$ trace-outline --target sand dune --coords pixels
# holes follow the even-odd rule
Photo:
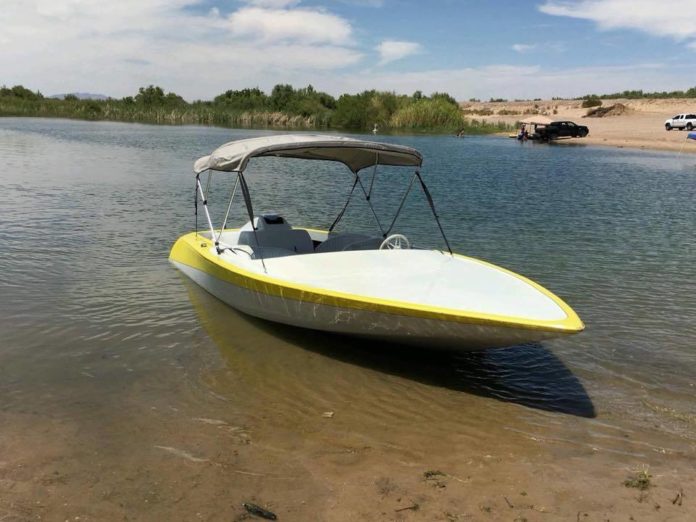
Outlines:
[[[696,99],[643,99],[639,100],[616,99],[603,101],[603,106],[607,107],[619,103],[623,104],[627,109],[623,114],[598,118],[586,117],[588,109],[582,108],[580,100],[554,100],[511,102],[465,102],[461,104],[464,111],[473,118],[496,122],[514,123],[534,113],[544,114],[554,119],[569,120],[588,126],[590,130],[589,136],[580,140],[568,140],[573,142],[618,147],[679,151],[686,153],[696,153],[696,142],[686,142],[686,132],[674,130],[669,132],[665,130],[664,123],[666,119],[683,112],[696,112]]]

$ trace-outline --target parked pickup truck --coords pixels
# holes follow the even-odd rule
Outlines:
[[[549,141],[564,137],[584,137],[589,134],[589,130],[587,126],[578,125],[570,121],[556,121],[545,125],[537,125],[534,134],[531,138],[543,141]]]
[[[666,120],[664,125],[666,130],[670,131],[674,128],[682,130],[686,129],[690,131],[696,127],[696,114],[683,113],[677,115],[672,118]]]

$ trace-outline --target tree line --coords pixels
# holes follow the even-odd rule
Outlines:
[[[119,99],[83,100],[74,95],[67,95],[62,99],[47,98],[20,85],[0,88],[0,116],[38,116],[176,124],[200,124],[236,127],[328,128],[362,131],[372,130],[375,126],[381,131],[420,131],[482,133],[504,130],[502,127],[468,119],[462,113],[457,101],[450,94],[435,92],[428,96],[418,91],[409,96],[385,91],[370,90],[355,94],[343,94],[337,98],[308,86],[299,89],[287,84],[278,84],[268,94],[258,88],[228,90],[209,101],[197,100],[189,103],[180,96],[153,85],[140,88],[137,94]]]
[[[641,90],[626,90],[619,92],[608,94],[603,94],[599,95],[595,94],[589,94],[575,99],[587,100],[590,99],[615,99],[619,98],[630,99],[638,99],[649,98],[660,99],[683,98],[696,98],[696,87],[692,87],[685,90],[663,91],[648,92]]]

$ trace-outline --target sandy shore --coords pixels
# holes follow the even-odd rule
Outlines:
[[[223,304],[194,287],[190,297],[214,346],[202,335],[190,353],[177,359],[181,366],[130,373],[131,378],[111,383],[97,378],[115,364],[133,364],[137,359],[96,358],[85,371],[52,380],[49,393],[32,395],[31,384],[18,383],[0,409],[0,520],[9,522],[157,520],[180,521],[223,521],[263,520],[246,512],[243,503],[253,503],[273,512],[282,521],[463,521],[692,521],[696,493],[693,450],[679,439],[666,443],[659,426],[646,425],[644,431],[612,427],[592,416],[554,414],[481,395],[442,388],[441,369],[429,375],[433,356],[403,360],[398,369],[387,372],[394,358],[367,350],[357,356],[351,340],[332,339],[338,349],[328,350],[325,336],[265,324],[235,315]],[[644,489],[626,486],[643,471],[651,475]]]
[[[273,512],[282,521],[561,521],[692,521],[696,485],[691,461],[674,455],[617,458],[604,452],[577,447],[574,451],[562,447],[564,442],[544,437],[511,437],[507,442],[465,439],[444,433],[438,446],[407,449],[403,435],[394,437],[395,445],[363,440],[339,411],[334,419],[324,419],[317,411],[316,427],[299,439],[294,429],[273,433],[259,422],[238,427],[229,412],[216,418],[197,417],[174,400],[165,411],[129,409],[130,416],[103,423],[51,419],[44,415],[1,413],[3,459],[0,463],[0,519],[8,522],[157,520],[182,521],[222,521],[263,520],[247,514],[242,503],[253,503]],[[624,485],[644,469],[650,474],[647,490]],[[546,450],[556,445],[555,458]],[[408,439],[412,431],[401,425]],[[80,433],[87,426],[90,436]]]
[[[626,110],[623,114],[598,118],[586,116],[588,110],[581,107],[581,100],[556,100],[513,102],[479,103],[462,103],[463,110],[471,114],[472,118],[482,119],[492,122],[503,122],[512,124],[531,115],[535,111],[557,120],[570,120],[589,127],[591,133],[586,138],[575,140],[563,140],[563,143],[583,144],[670,151],[688,153],[696,153],[696,142],[687,142],[685,131],[666,131],[663,124],[666,119],[683,112],[696,112],[696,99],[651,99],[637,100],[618,99],[614,100],[603,100],[603,106],[607,107],[619,103],[625,106]],[[492,112],[492,114],[476,114],[482,112]]]

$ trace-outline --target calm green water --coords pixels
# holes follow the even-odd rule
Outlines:
[[[423,170],[454,251],[494,262],[530,277],[566,299],[588,327],[581,335],[540,345],[473,355],[425,354],[411,351],[396,356],[394,349],[274,326],[240,316],[182,278],[166,259],[175,238],[193,228],[193,161],[224,142],[270,132],[193,127],[170,127],[10,118],[0,122],[0,410],[75,419],[86,424],[129,413],[125,399],[158,405],[174,394],[204,417],[207,397],[235,390],[229,408],[244,412],[272,404],[277,421],[302,423],[304,407],[318,397],[363,401],[385,415],[425,415],[414,403],[447,404],[468,413],[442,421],[442,429],[489,436],[502,426],[528,434],[545,434],[573,445],[604,447],[612,451],[652,454],[649,448],[693,452],[696,436],[696,156],[569,146],[540,146],[492,137],[379,137],[418,148],[426,158]],[[248,177],[256,209],[281,210],[293,224],[320,227],[330,224],[350,188],[350,174],[339,166],[262,159],[253,166]],[[418,246],[442,245],[421,194],[415,190],[394,230],[406,233]],[[384,216],[397,205],[408,177],[386,168],[378,174],[374,204]],[[371,223],[358,203],[342,221],[366,229]],[[619,430],[633,433],[634,446],[623,447]],[[214,179],[213,191],[229,186],[224,176]],[[245,221],[240,207],[233,210],[232,224]],[[382,394],[378,405],[370,397],[378,385]]]

